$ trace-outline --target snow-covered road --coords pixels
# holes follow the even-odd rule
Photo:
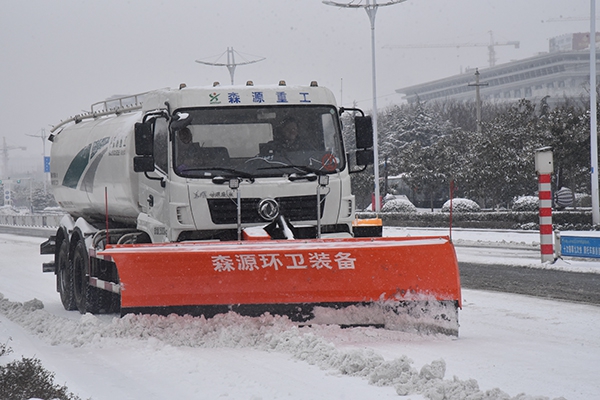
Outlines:
[[[201,318],[136,316],[117,318],[111,315],[91,316],[62,310],[53,275],[41,273],[41,262],[47,258],[38,254],[41,239],[0,234],[0,292],[5,297],[0,302],[0,343],[8,343],[15,351],[0,362],[23,356],[40,358],[45,367],[56,373],[56,381],[83,398],[104,399],[207,399],[224,398],[247,399],[347,399],[398,398],[398,393],[408,393],[410,399],[437,398],[442,391],[451,399],[475,390],[476,383],[482,391],[502,390],[512,397],[524,392],[532,396],[586,400],[600,398],[600,384],[597,378],[600,359],[600,307],[553,301],[523,296],[465,290],[459,338],[366,328],[341,329],[336,326],[299,327],[280,317],[246,318],[231,314],[207,320]],[[434,377],[445,362],[445,381]],[[38,298],[45,308],[37,310],[39,303],[19,304]],[[482,260],[491,251],[485,248],[478,256]],[[599,266],[588,262],[588,269]]]

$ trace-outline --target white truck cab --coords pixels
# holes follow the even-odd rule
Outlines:
[[[238,195],[240,196],[239,221],[243,226],[277,224],[281,216],[292,225],[295,238],[317,237],[320,233],[350,233],[355,210],[354,197],[351,193],[349,174],[338,111],[332,91],[316,86],[231,86],[157,91],[147,96],[144,102],[142,122],[137,124],[135,170],[144,174],[139,180],[139,202],[141,210],[137,225],[151,236],[152,242],[215,239],[235,239],[238,223]]]

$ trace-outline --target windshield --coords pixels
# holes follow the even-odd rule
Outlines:
[[[235,107],[192,109],[177,110],[171,128],[174,134],[174,168],[177,174],[186,177],[202,177],[209,178],[222,175],[240,173],[257,177],[264,176],[280,176],[293,173],[333,173],[345,168],[339,123],[335,108],[326,106],[274,106],[269,107]]]

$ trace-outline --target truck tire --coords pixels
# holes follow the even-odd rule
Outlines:
[[[74,287],[74,298],[77,308],[82,314],[89,313],[99,313],[98,289],[90,286],[89,283],[89,257],[85,243],[83,239],[77,239],[77,241],[74,248],[72,262]]]
[[[91,287],[90,289],[97,291],[97,299],[99,308],[98,312],[103,313],[116,313],[120,312],[120,295],[109,291]],[[97,273],[99,278],[111,282],[119,283],[118,274],[116,270],[116,265],[110,262],[110,268],[98,268]]]
[[[69,245],[68,240],[62,240],[56,260],[57,268],[56,274],[57,284],[57,288],[60,294],[61,301],[65,310],[71,311],[77,309],[77,305],[75,301],[74,292],[74,283],[73,268],[71,260],[69,260]]]

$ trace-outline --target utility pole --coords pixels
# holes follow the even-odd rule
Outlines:
[[[596,28],[595,24],[596,20],[595,4],[595,0],[590,0],[590,131],[591,163],[591,186],[592,216],[593,224],[596,225],[600,223],[599,193],[598,180],[598,158],[597,121],[597,107],[596,100],[597,96],[596,73]]]
[[[481,103],[480,90],[480,86],[487,86],[488,84],[486,83],[482,84],[479,80],[480,74],[478,70],[478,68],[476,68],[475,76],[475,80],[476,80],[475,84],[468,84],[468,86],[475,86],[476,88],[476,125],[477,133],[481,133]]]
[[[246,65],[254,63],[261,61],[265,59],[264,57],[254,60],[247,60],[243,62],[235,62],[235,54],[242,57],[240,53],[234,51],[233,47],[228,47],[226,51],[227,57],[227,63],[211,62],[200,60],[196,60],[197,63],[213,66],[226,66],[230,73],[231,85],[234,85],[234,75],[236,67],[240,65]],[[216,60],[220,59],[225,53],[222,53]]]
[[[323,4],[345,8],[364,8],[370,20],[371,30],[371,47],[372,69],[372,82],[373,104],[372,116],[373,132],[374,169],[374,196],[375,212],[379,213],[381,209],[379,174],[378,138],[377,123],[377,105],[376,82],[376,68],[375,45],[375,19],[377,11],[379,7],[387,6],[407,1],[405,0],[390,0],[385,3],[377,3],[377,0],[366,0],[366,4],[361,4],[362,0],[358,4],[350,3],[341,3],[334,1],[324,0]]]
[[[43,147],[42,158],[44,167],[45,169],[46,159],[46,141],[47,137],[46,135],[45,128],[42,128],[38,135],[31,135],[27,134],[26,136],[35,137],[41,137],[42,141],[42,149]],[[47,184],[46,173],[47,173],[44,168],[43,176],[44,194],[45,195],[47,195]]]
[[[9,150],[19,149],[24,150],[26,150],[26,147],[22,146],[7,146],[5,137],[3,137],[3,146],[1,150],[2,151],[3,165],[3,169],[2,173],[4,174],[4,178],[8,178],[8,154]]]

